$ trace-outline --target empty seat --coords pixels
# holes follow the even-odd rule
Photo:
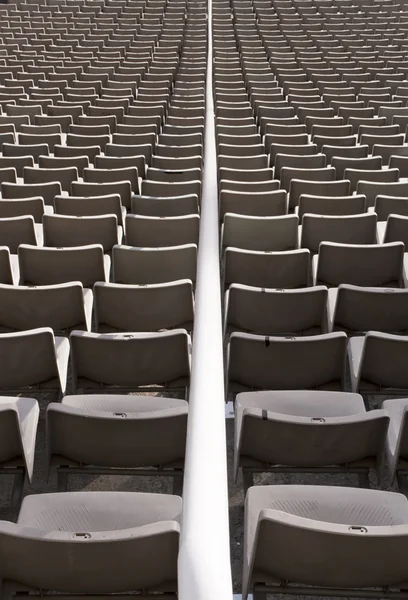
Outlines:
[[[68,167],[54,168],[53,169],[47,168],[39,168],[25,167],[23,174],[25,184],[36,184],[52,182],[59,182],[63,191],[69,191],[71,187],[72,182],[78,180],[78,169],[73,166]]]
[[[1,246],[8,246],[11,253],[15,254],[20,244],[42,245],[42,237],[41,226],[36,226],[33,217],[29,215],[6,218],[0,218],[0,242]]]
[[[126,492],[68,492],[59,494],[52,493],[27,496],[24,500],[16,523],[2,522],[1,533],[4,551],[8,558],[7,566],[3,563],[1,577],[7,589],[51,589],[63,593],[106,594],[144,589],[152,591],[161,587],[172,590],[176,588],[178,547],[180,530],[181,498],[173,495]],[[21,569],[21,556],[29,553],[29,568]],[[139,569],[134,569],[135,556],[139,565]],[[48,567],[52,559],[53,569]]]
[[[183,279],[190,279],[195,283],[197,263],[197,247],[194,243],[177,246],[149,248],[144,247],[118,246],[113,247],[113,278],[116,283],[139,284],[152,284],[163,283]]]
[[[90,287],[97,281],[109,281],[110,258],[103,253],[102,245],[92,245],[80,247],[65,248],[37,247],[23,244],[19,246],[18,253],[20,273],[20,285],[50,285],[75,281],[81,282],[84,287]]]
[[[315,590],[328,589],[334,594],[339,590],[358,590],[362,592],[368,587],[397,587],[406,578],[406,567],[403,556],[407,542],[408,504],[404,495],[384,491],[342,487],[339,495],[339,487],[289,485],[253,486],[248,492],[245,509],[245,547],[247,551],[244,560],[243,587],[243,599],[247,600],[249,591],[277,594],[284,581],[287,589],[295,594],[299,584],[306,587],[308,594],[313,594]],[[321,568],[322,555],[326,569]],[[308,560],[304,560],[305,552],[309,553]]]
[[[71,247],[98,244],[102,245],[104,252],[110,252],[115,244],[121,243],[122,237],[122,228],[118,224],[117,216],[113,214],[107,215],[80,217],[76,216],[56,215],[44,215],[43,220],[44,246],[63,247]]]
[[[365,287],[343,284],[336,289],[329,290],[328,318],[329,330],[345,330],[349,335],[374,330],[391,333],[399,333],[406,334],[408,330],[408,317],[406,311],[406,302],[408,298],[408,289],[402,289],[373,287]]]
[[[306,214],[303,216],[301,228],[300,246],[308,249],[313,253],[318,252],[321,241],[344,243],[345,244],[375,244],[377,239],[376,231],[377,219],[377,215],[373,213],[363,213],[363,214],[347,216],[334,216]]]
[[[299,199],[299,204],[297,208],[297,213],[301,221],[305,214],[328,215],[336,216],[357,215],[366,212],[366,198],[363,194],[346,196],[321,196],[306,194],[302,194]]]
[[[328,391],[281,391],[242,392],[236,396],[234,460],[235,478],[238,474],[238,469],[242,468],[245,490],[252,486],[254,473],[267,472],[303,472],[339,474],[345,471],[357,473],[362,484],[367,486],[369,469],[375,469],[380,477],[385,453],[385,439],[390,419],[385,410],[366,411],[363,398],[357,394]],[[287,443],[287,440],[296,440],[296,443]]]
[[[232,284],[226,293],[225,300],[225,309],[224,332],[237,330],[266,335],[311,335],[325,333],[327,328],[326,321],[327,289],[323,286],[316,286],[304,289],[295,290],[273,289]]]
[[[227,378],[230,387],[242,386],[260,389],[280,390],[289,389],[311,389],[342,390],[344,383],[347,336],[344,332],[339,332],[312,336],[294,337],[274,337],[235,332],[231,334],[228,348],[227,371]]]
[[[393,398],[392,400],[385,400],[381,407],[386,410],[390,418],[390,421],[386,443],[386,450],[388,473],[389,482],[393,485],[395,478],[401,489],[404,489],[405,479],[407,472],[407,405],[408,403],[406,398],[400,399]]]
[[[142,386],[162,386],[184,388],[188,383],[190,372],[190,350],[191,342],[190,337],[184,329],[175,329],[169,332],[151,333],[124,333],[100,334],[75,331],[70,335],[73,376],[72,384],[74,393],[81,389],[87,389],[114,386],[129,389]]]
[[[356,336],[351,338],[348,349],[352,391],[363,393],[391,394],[396,393],[407,393],[408,387],[408,379],[405,367],[408,354],[408,336],[397,335],[375,331],[368,331],[365,336]]]
[[[223,247],[234,247],[244,249],[260,251],[274,251],[291,250],[297,248],[298,244],[298,217],[295,215],[289,215],[274,217],[260,217],[246,216],[229,213],[227,213],[224,218],[221,237],[222,239],[221,243]]]
[[[364,286],[375,286],[402,287],[404,250],[404,244],[396,243],[372,245],[358,245],[321,242],[319,250],[319,254],[314,256],[313,260],[314,280],[315,284],[331,286],[337,286],[343,283]]]
[[[31,484],[33,474],[35,447],[37,428],[39,417],[39,406],[37,401],[32,398],[20,397],[0,396],[0,428],[2,432],[2,441],[0,455],[0,475],[12,475],[14,479],[11,495],[11,506],[19,507],[22,499],[23,489],[26,477]]]
[[[96,330],[100,332],[127,331],[152,331],[182,327],[191,331],[194,315],[193,285],[190,280],[185,279],[168,283],[144,285],[128,285],[98,282],[94,286],[94,310]]]
[[[128,245],[141,247],[159,247],[192,244],[198,245],[199,237],[199,227],[200,219],[198,214],[175,217],[153,217],[141,215],[127,215],[126,220],[126,242]]]
[[[38,389],[58,389],[63,396],[66,388],[69,352],[69,342],[67,338],[61,337],[55,337],[51,328],[45,327],[20,332],[0,334],[0,356],[3,367],[0,377],[0,389],[20,390],[28,387]]]
[[[225,251],[224,284],[227,286],[234,283],[258,287],[279,288],[293,288],[309,286],[310,252],[305,249],[289,251],[273,252],[241,250],[237,248],[227,247]]]
[[[129,469],[135,469],[134,474],[138,476],[155,474],[174,477],[173,492],[177,486],[180,491],[183,471],[187,426],[188,405],[186,400],[166,397],[142,396],[130,396],[114,394],[87,394],[85,395],[65,396],[61,403],[50,403],[47,409],[47,435],[50,466],[57,468],[59,491],[66,491],[70,472],[118,474],[124,473],[129,474]]]
[[[92,292],[88,289],[84,289],[79,282],[70,283],[51,286],[27,287],[22,286],[0,285],[0,325],[1,331],[19,331],[41,327],[50,327],[56,332],[73,329],[85,329],[90,330],[92,309]]]

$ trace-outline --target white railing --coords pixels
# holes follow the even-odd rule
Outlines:
[[[196,306],[194,330],[187,442],[183,496],[183,514],[178,569],[179,600],[232,600],[232,590],[229,539],[224,380],[220,272],[217,172],[214,115],[212,61],[212,0],[208,0],[208,51],[206,89],[206,106],[203,183],[196,289]]]

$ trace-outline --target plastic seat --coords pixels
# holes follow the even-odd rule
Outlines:
[[[366,198],[363,194],[358,195],[344,196],[320,196],[308,194],[302,194],[299,199],[299,204],[297,209],[297,213],[301,222],[305,214],[326,215],[338,216],[357,215],[366,212]]]
[[[259,192],[236,191],[228,189],[225,189],[220,192],[220,219],[224,218],[225,214],[232,213],[243,215],[263,217],[261,216],[269,217],[283,215],[287,213],[287,195],[285,190],[278,190]]]
[[[198,245],[199,235],[199,227],[200,219],[198,214],[179,217],[153,217],[138,215],[127,215],[126,220],[126,242],[128,246],[149,247],[159,247],[192,244]]]
[[[175,589],[177,577],[177,559],[180,527],[181,497],[169,495],[129,492],[65,492],[67,493],[31,495],[25,498],[16,523],[3,522],[1,535],[9,561],[0,573],[6,589],[50,589],[66,593],[105,594],[143,589],[150,590]],[[29,569],[21,569],[20,554],[33,552]],[[132,565],[136,556],[140,569],[135,570]],[[52,559],[54,567],[49,570],[49,563]]]
[[[408,336],[397,335],[375,331],[368,331],[365,336],[355,336],[350,339],[348,350],[352,391],[363,393],[392,394],[406,394],[408,389],[408,382],[404,365],[406,364],[408,347]]]
[[[286,174],[285,170],[282,174],[282,169],[286,168],[299,169],[309,169],[313,172],[315,170],[324,169],[326,166],[326,156],[323,154],[318,154],[316,153],[310,156],[300,156],[288,154],[277,154],[275,157],[275,162],[274,175],[275,179],[280,179],[282,175]],[[283,182],[281,187],[284,187]]]
[[[310,252],[306,249],[280,252],[264,252],[244,250],[236,248],[226,247],[225,254],[224,284],[228,286],[233,283],[258,287],[277,288],[294,288],[305,287],[309,285]]]
[[[380,480],[385,452],[385,440],[390,419],[385,410],[366,411],[363,399],[360,395],[333,391],[296,391],[267,391],[237,394],[235,408],[236,414],[235,424],[234,465],[236,479],[239,471],[242,467],[245,491],[254,484],[254,474],[262,472],[317,473],[339,474],[344,472],[357,473],[363,485],[367,482],[369,469],[375,469]],[[296,440],[296,444],[288,444],[283,440]]]
[[[341,332],[313,336],[293,337],[274,337],[268,336],[266,344],[264,336],[235,332],[231,334],[228,347],[227,376],[230,388],[237,385],[258,389],[279,390],[311,389],[342,390],[344,383],[344,372],[346,359],[347,337],[345,333]]]
[[[99,146],[90,145],[76,146],[72,146],[54,145],[54,157],[61,158],[70,158],[79,157],[84,155],[88,157],[90,163],[93,164],[96,156],[100,154],[101,150]],[[40,154],[44,154],[43,152]]]
[[[387,411],[390,418],[390,423],[386,443],[386,450],[388,473],[389,481],[391,485],[396,480],[400,488],[404,489],[407,468],[406,455],[406,445],[407,433],[406,429],[407,411],[407,399],[394,399],[390,400],[385,400],[382,405],[382,408]]]
[[[184,329],[175,329],[171,331],[156,333],[124,333],[102,334],[79,332],[73,331],[70,336],[71,350],[71,359],[73,367],[73,376],[72,385],[74,394],[83,389],[110,387],[132,389],[145,386],[162,386],[184,388],[188,385],[188,381],[190,374],[190,337]]]
[[[293,209],[298,205],[300,196],[304,194],[324,196],[347,196],[350,192],[350,181],[346,179],[345,180],[331,181],[313,181],[302,179],[292,179],[290,184],[289,199],[289,207]]]
[[[313,260],[314,282],[319,285],[337,286],[344,283],[353,285],[370,286],[402,287],[403,275],[404,244],[400,243],[366,245],[368,246],[322,242],[319,248],[319,254],[314,256]]]
[[[77,182],[73,182],[71,188],[71,192],[73,196],[93,197],[102,196],[120,195],[122,205],[126,208],[130,208],[132,194],[130,181],[124,180],[108,183],[99,183]]]
[[[38,162],[40,169],[51,170],[57,170],[69,168],[77,168],[77,174],[81,177],[83,176],[83,172],[85,168],[89,167],[89,160],[88,156],[84,155],[83,156],[73,157],[61,157],[39,156]],[[71,183],[77,179],[78,179],[78,175],[76,178],[73,177],[67,180],[66,187],[61,188],[64,190],[69,191]],[[63,185],[63,182],[57,176],[57,180]]]
[[[38,184],[54,182],[59,182],[63,191],[69,191],[72,183],[78,179],[78,169],[72,165],[68,167],[56,168],[52,169],[46,168],[41,168],[25,167],[23,173],[24,183],[31,184]]]
[[[0,454],[0,475],[13,475],[13,485],[11,495],[11,504],[15,509],[20,506],[23,492],[23,488],[26,477],[31,484],[33,473],[36,436],[39,417],[39,404],[34,398],[0,396],[0,425],[3,441]]]
[[[20,199],[36,197],[42,197],[45,205],[49,205],[53,206],[55,196],[60,195],[62,192],[61,184],[54,180],[53,182],[37,184],[23,184],[3,183],[1,186],[1,194],[3,199]]]
[[[355,192],[358,188],[360,194],[362,189],[358,187],[359,182],[373,182],[381,184],[382,183],[394,183],[399,181],[399,173],[398,169],[363,170],[347,168],[344,173],[344,178],[350,180],[350,191]],[[367,202],[367,206],[370,206],[369,202]]]
[[[84,289],[79,282],[49,286],[29,287],[20,286],[0,285],[0,327],[2,331],[20,331],[42,327],[50,327],[56,332],[74,329],[81,329],[90,330],[91,326],[92,302],[92,292],[88,289]]]
[[[109,475],[127,473],[133,468],[135,475],[163,475],[173,477],[173,493],[181,490],[187,428],[188,403],[184,400],[166,397],[86,394],[64,397],[61,403],[50,403],[47,409],[47,435],[50,466],[56,467],[58,475],[59,491],[66,491],[70,472],[93,473],[96,465],[96,473],[104,472]],[[117,417],[126,414],[126,419]],[[77,435],[84,443],[78,441]]]
[[[313,253],[319,252],[319,247],[321,242],[334,242],[346,244],[375,244],[377,240],[377,216],[373,213],[365,213],[357,215],[337,216],[319,215],[307,214],[303,215],[300,237],[300,247],[307,248]]]
[[[194,313],[193,286],[191,280],[179,280],[170,283],[147,285],[127,285],[97,282],[94,287],[94,299],[96,331],[104,333],[118,331],[154,331],[179,327],[191,330]]]
[[[164,283],[181,279],[189,279],[195,282],[197,264],[197,247],[194,243],[176,246],[149,248],[144,248],[128,246],[114,246],[112,255],[113,263],[113,279],[116,283],[137,284],[151,284]]]
[[[331,162],[332,166],[336,169],[336,179],[348,179],[344,171],[351,169],[366,170],[380,170],[382,167],[382,160],[380,156],[376,157],[358,158],[354,158],[338,156],[334,156]]]
[[[117,217],[118,225],[123,228],[125,222],[126,210],[122,205],[120,194],[110,194],[112,195],[100,196],[56,196],[54,199],[55,213],[68,216],[85,216],[114,215]]]
[[[122,228],[118,224],[117,215],[110,214],[97,216],[86,216],[44,215],[43,220],[44,246],[63,247],[68,247],[83,246],[95,244],[100,244],[103,248],[104,252],[110,252],[115,244],[121,243],[122,237]]]
[[[384,491],[342,487],[340,495],[338,486],[273,485],[252,487],[248,492],[245,509],[245,546],[248,550],[244,562],[243,585],[243,599],[247,600],[249,591],[276,594],[284,580],[289,591],[294,593],[299,585],[306,586],[307,594],[313,594],[314,590],[324,588],[334,595],[340,590],[357,589],[362,592],[367,587],[396,587],[406,576],[405,566],[402,557],[407,541],[408,504],[404,495]],[[302,560],[306,547],[309,552],[310,565]],[[327,569],[321,569],[320,558],[323,554]],[[388,560],[384,562],[384,553],[387,553]],[[371,560],[372,549],[376,557]]]
[[[69,248],[40,248],[23,244],[19,246],[18,253],[21,285],[51,285],[75,281],[81,282],[84,287],[91,287],[97,281],[109,281],[110,258],[103,254],[103,248],[99,245],[93,245]]]
[[[21,390],[25,388],[46,389],[58,389],[63,396],[66,388],[69,352],[69,342],[67,338],[61,337],[55,337],[51,328],[44,327],[42,328],[32,329],[21,332],[0,334],[0,354],[3,368],[0,378],[0,389],[5,390]]]
[[[36,225],[32,216],[28,215],[5,218],[0,218],[0,240],[2,246],[8,246],[12,254],[16,254],[19,244],[25,244],[42,245],[42,229],[40,225]]]
[[[357,193],[364,194],[367,199],[367,206],[370,207],[374,206],[376,197],[379,195],[384,195],[398,197],[408,197],[408,183],[399,181],[391,182],[374,182],[362,180],[357,183]]]
[[[350,335],[374,330],[389,333],[400,333],[405,335],[408,331],[408,321],[405,308],[408,290],[404,289],[369,287],[365,287],[343,284],[336,289],[329,290],[328,318],[329,330],[342,330]]]
[[[314,335],[326,332],[326,317],[327,289],[323,286],[316,286],[309,288],[297,290],[289,290],[254,287],[237,284],[232,284],[226,292],[225,301],[225,310],[224,331],[246,331],[252,333],[267,335]]]

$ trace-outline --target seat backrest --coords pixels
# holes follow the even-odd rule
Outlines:
[[[220,220],[222,221],[227,213],[232,213],[242,215],[257,217],[273,217],[287,214],[287,195],[285,190],[278,190],[253,192],[225,189],[220,192]]]
[[[65,248],[51,248],[20,245],[18,251],[20,274],[20,283],[24,285],[50,285],[75,281],[80,281],[84,287],[90,287],[97,281],[106,281],[103,249],[102,245],[90,245],[81,247]]]
[[[389,183],[365,181],[360,181],[357,185],[357,193],[366,195],[367,201],[367,207],[374,206],[377,195],[382,195],[398,197],[408,197],[408,183],[398,181]]]
[[[163,283],[181,279],[189,279],[194,282],[196,278],[197,260],[197,246],[193,244],[186,245],[154,248],[140,248],[128,246],[114,246],[113,251],[113,278],[116,283],[139,284],[148,284]]]
[[[363,194],[357,195],[332,197],[328,196],[321,196],[306,194],[302,194],[299,199],[298,214],[300,221],[306,213],[320,215],[344,216],[349,215],[356,215],[366,212],[366,198]]]
[[[112,214],[95,216],[86,216],[44,215],[43,220],[44,246],[63,247],[67,247],[84,246],[92,244],[101,244],[105,252],[110,252],[115,244],[119,243],[118,232],[118,220],[116,215]]]
[[[383,286],[400,287],[403,268],[404,244],[397,242],[388,244],[368,245],[367,246],[322,242],[319,249],[319,255],[316,274],[316,283],[332,286],[337,286],[343,283],[355,285],[370,286]]]
[[[365,332],[371,330],[394,333],[406,333],[408,329],[408,317],[405,309],[408,296],[408,290],[391,288],[377,288],[364,287],[342,284],[338,289],[333,317],[333,328],[354,332]]]
[[[100,385],[141,386],[157,384],[167,384],[190,376],[190,337],[185,330],[176,329],[168,332],[153,333],[111,334],[99,334],[73,331],[70,336],[73,371],[73,386],[75,390],[88,383]]]
[[[296,290],[271,289],[232,284],[226,293],[225,304],[225,328],[239,329],[253,333],[268,335],[310,335],[324,332],[323,326],[326,312],[327,294],[327,288],[320,286]]]
[[[96,326],[98,332],[123,330],[121,331],[154,331],[182,326],[185,328],[187,323],[192,323],[194,316],[193,286],[191,281],[185,279],[168,283],[147,285],[129,285],[97,282],[94,287],[94,306]]]
[[[293,288],[304,287],[309,284],[310,252],[306,249],[283,252],[259,252],[227,247],[225,251],[225,263],[224,282],[227,286],[232,283],[261,287],[276,288]]]
[[[302,226],[300,246],[307,248],[314,253],[318,252],[320,243],[324,241],[348,244],[375,244],[377,239],[377,233],[376,229],[377,217],[376,213],[363,213],[358,215],[336,216],[305,214],[302,220]]]
[[[224,217],[224,222],[222,230],[222,247],[234,247],[243,249],[263,251],[274,251],[291,250],[297,248],[298,244],[298,217],[295,215],[287,215],[275,217],[259,217],[239,215],[231,213],[227,213]]]
[[[231,336],[228,350],[228,380],[247,386],[259,389],[289,389],[332,388],[342,389],[346,356],[347,336],[344,332],[301,337],[267,337],[237,332],[233,332]]]
[[[408,216],[408,196],[403,197],[383,195],[380,194],[375,197],[374,211],[377,213],[379,221],[386,221],[391,214]]]
[[[55,195],[61,195],[62,191],[61,184],[54,180],[53,182],[37,184],[22,184],[5,183],[1,185],[1,189],[2,197],[6,199],[17,199],[37,197],[42,197],[45,205],[49,205],[53,206]]]
[[[293,208],[298,205],[299,197],[303,194],[331,196],[347,196],[350,192],[350,181],[346,179],[339,181],[330,181],[324,182],[301,179],[295,179],[297,178],[291,180],[289,195],[289,207]]]
[[[378,183],[389,183],[398,182],[399,176],[399,169],[389,169],[369,170],[346,168],[343,176],[350,181],[350,188],[351,192],[355,192],[357,190],[359,182],[366,182],[366,181]],[[362,193],[360,188],[358,193]],[[370,205],[367,200],[367,205]]]
[[[83,287],[78,281],[50,286],[28,287],[18,286],[0,285],[0,328],[22,331],[46,326],[50,327],[55,331],[82,327],[87,328],[84,306]]]
[[[192,214],[179,217],[154,217],[138,215],[127,215],[126,220],[126,241],[127,245],[141,247],[159,247],[192,244],[198,245],[199,237],[199,228],[200,218],[198,214]]]

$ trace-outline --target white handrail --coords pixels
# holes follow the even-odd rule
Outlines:
[[[202,200],[196,286],[196,298],[187,442],[183,495],[183,510],[178,568],[179,600],[228,600],[232,598],[232,587],[229,542],[228,499],[223,361],[223,344],[221,303],[217,174],[213,92],[212,53],[212,1],[208,0],[208,45],[206,91],[206,106]]]

